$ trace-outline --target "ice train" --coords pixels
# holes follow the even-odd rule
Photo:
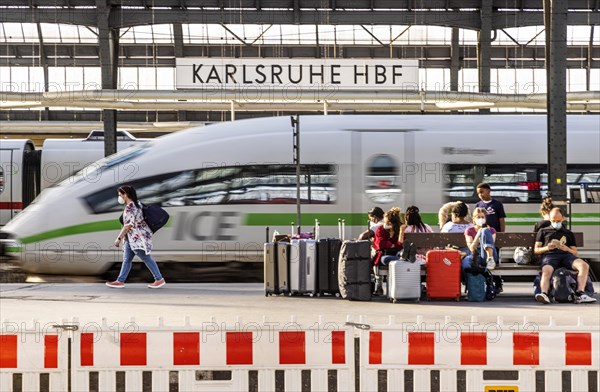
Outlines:
[[[142,202],[160,204],[172,215],[168,225],[156,234],[154,255],[158,261],[261,261],[266,226],[281,232],[289,232],[291,222],[296,221],[296,171],[293,161],[292,126],[288,117],[243,120],[181,131],[146,142],[99,161],[58,184],[43,190],[37,199],[2,228],[4,249],[15,256],[24,270],[35,273],[78,274],[100,274],[120,259],[112,244],[119,228],[120,207],[117,203],[117,186],[126,183],[134,185]],[[541,115],[331,115],[300,117],[302,230],[311,230],[315,217],[321,221],[321,236],[336,236],[338,217],[346,220],[348,237],[356,235],[366,226],[366,212],[375,204],[387,209],[393,206],[417,205],[426,221],[435,226],[439,207],[448,200],[464,200],[472,205],[478,200],[473,186],[482,181],[490,183],[495,197],[503,201],[508,214],[506,231],[530,231],[537,218],[540,201],[547,191],[547,170],[546,116]],[[598,261],[600,257],[600,116],[568,116],[568,184],[571,201],[572,230],[585,233],[585,257]]]

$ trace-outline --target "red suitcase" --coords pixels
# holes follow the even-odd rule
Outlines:
[[[426,283],[427,299],[454,299],[459,302],[461,291],[460,284],[461,262],[460,252],[456,250],[429,250],[426,255]]]

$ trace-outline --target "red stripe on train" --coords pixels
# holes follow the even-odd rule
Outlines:
[[[0,210],[8,210],[10,209],[15,210],[19,210],[23,209],[23,203],[21,202],[0,202]]]

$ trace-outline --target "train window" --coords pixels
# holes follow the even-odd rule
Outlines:
[[[401,191],[398,175],[399,171],[399,167],[395,159],[392,156],[385,154],[375,156],[371,159],[368,165],[365,186],[365,192],[370,199],[376,203],[388,204],[395,201]]]
[[[76,173],[72,176],[68,177],[58,184],[58,186],[66,185],[78,182],[84,179],[93,179],[98,177],[105,170],[111,167],[125,162],[145,152],[148,147],[150,147],[150,143],[146,143],[146,144],[130,147],[100,160],[84,168]],[[124,166],[124,170],[135,170],[135,168]],[[115,175],[123,174],[121,173],[116,173]]]
[[[548,178],[546,165],[464,165],[449,165],[445,167],[444,175],[445,187],[444,191],[446,198],[450,201],[462,200],[468,203],[473,203],[479,201],[475,188],[478,183],[483,182],[489,183],[492,189],[494,198],[506,203],[538,203],[548,194]],[[569,194],[573,202],[582,202],[580,189],[584,189],[586,193],[593,195],[600,193],[600,167],[592,165],[568,165],[567,181]],[[586,202],[600,202],[600,198],[588,197]]]
[[[177,173],[171,173],[129,182],[136,188],[139,199],[146,204],[159,204],[170,207],[202,205],[241,204],[296,204],[296,168],[292,165],[250,165],[235,167],[219,167],[185,171]],[[337,179],[335,165],[302,165],[301,171],[300,196],[303,204],[331,204],[336,202],[336,191]],[[102,213],[121,209],[116,201],[116,186],[87,196],[84,199],[94,213]]]

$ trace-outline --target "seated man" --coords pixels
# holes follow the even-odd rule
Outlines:
[[[537,301],[544,304],[550,303],[548,292],[552,275],[555,269],[562,267],[578,271],[576,296],[577,295],[580,303],[587,303],[596,302],[596,299],[591,297],[584,293],[584,290],[588,277],[589,266],[585,261],[577,257],[578,253],[576,246],[575,238],[572,232],[562,226],[563,216],[560,208],[553,208],[550,212],[549,218],[551,226],[541,229],[537,234],[534,251],[535,255],[541,255],[542,275],[540,285],[542,292],[534,296]]]

